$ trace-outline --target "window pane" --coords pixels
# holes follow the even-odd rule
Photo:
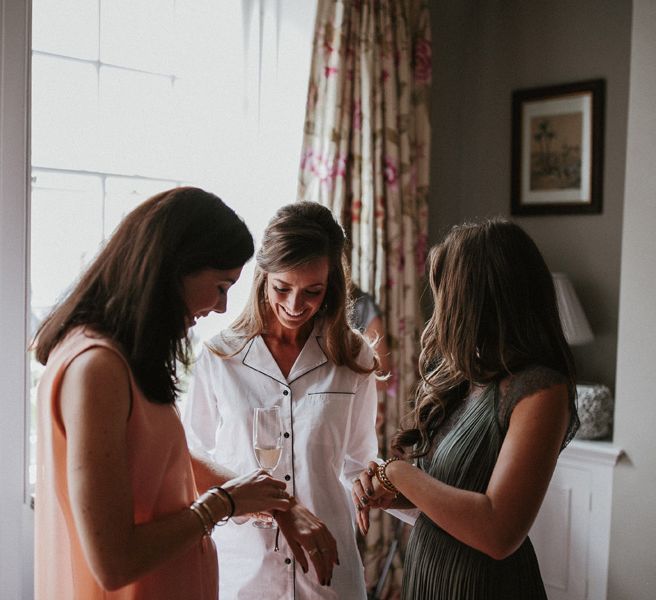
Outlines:
[[[101,27],[100,60],[105,63],[146,71],[172,74],[172,53],[174,36],[174,0],[113,0],[101,4]]]
[[[162,191],[175,187],[176,183],[172,181],[156,180],[147,180],[136,178],[126,178],[108,177],[105,186],[104,221],[104,234],[106,238],[110,236],[123,217],[144,200]]]
[[[94,257],[102,239],[102,226],[103,210],[101,178],[87,175],[52,173],[33,170],[31,213],[31,306],[36,319],[41,319],[62,294],[77,278],[81,271]]]
[[[174,60],[176,74],[187,76],[203,75],[207,78],[220,82],[225,95],[236,96],[242,91],[239,85],[243,84],[243,47],[242,10],[247,4],[254,6],[253,0],[241,2],[233,0],[176,0],[175,11],[175,18],[177,33],[173,41],[175,45]],[[234,74],[238,79],[226,78],[226,73]]]
[[[96,67],[91,64],[61,58],[35,55],[32,62],[32,165],[77,170],[95,170],[97,138],[97,89],[98,83]]]
[[[99,43],[98,0],[33,0],[32,5],[33,22],[32,37],[32,46],[34,50],[91,60],[97,60]]]
[[[171,130],[175,120],[172,82],[170,77],[136,72],[110,67],[100,67],[100,105],[102,140],[102,171],[106,172],[168,178],[172,176],[178,179],[175,149],[171,141],[172,137]]]

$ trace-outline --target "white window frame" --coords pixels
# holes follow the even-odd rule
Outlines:
[[[26,484],[27,432],[27,375],[29,250],[28,240],[29,222],[29,118],[31,1],[27,0],[0,0],[0,383],[0,473],[2,478],[0,489],[0,589],[4,598],[28,600],[33,597],[33,513]]]
[[[0,593],[3,599],[32,600],[34,596],[33,552],[34,520],[27,470],[29,439],[29,359],[27,348],[29,341],[30,190],[31,160],[30,154],[31,26],[31,0],[0,0],[0,478]],[[305,4],[305,0],[296,0],[309,24],[314,22],[315,3]]]

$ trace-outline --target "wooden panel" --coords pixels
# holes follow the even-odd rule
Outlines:
[[[585,600],[587,589],[587,565],[591,483],[590,473],[581,469],[559,465],[555,472],[539,513],[530,533],[530,537],[535,547],[549,600]]]

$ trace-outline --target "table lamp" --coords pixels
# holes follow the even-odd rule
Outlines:
[[[583,345],[591,342],[594,338],[592,331],[573,286],[568,277],[563,273],[552,273],[554,283],[561,322],[566,340],[571,346],[578,345]]]
[[[576,434],[576,438],[589,440],[607,438],[611,435],[614,403],[609,389],[606,385],[587,383],[577,383],[578,411],[580,426]],[[567,276],[563,273],[552,273],[563,331],[567,342],[570,346],[589,344],[595,338],[591,329],[573,286]]]

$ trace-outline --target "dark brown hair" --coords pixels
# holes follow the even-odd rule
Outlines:
[[[302,201],[287,205],[278,210],[267,226],[263,236],[262,244],[256,255],[256,265],[250,299],[247,306],[232,326],[233,331],[244,335],[245,342],[265,332],[268,306],[265,294],[267,274],[292,270],[324,257],[329,259],[329,272],[325,299],[318,317],[322,322],[326,354],[331,361],[338,365],[345,365],[357,373],[371,373],[377,365],[370,367],[359,365],[356,359],[365,340],[347,324],[348,293],[350,282],[345,250],[345,233],[329,209],[315,202]],[[214,348],[217,355],[222,356],[221,352]]]
[[[176,359],[188,366],[190,354],[185,322],[186,310],[182,294],[182,277],[206,268],[227,270],[242,266],[254,253],[253,239],[243,221],[216,196],[197,188],[179,187],[160,193],[145,201],[126,216],[98,255],[74,287],[42,323],[35,338],[36,356],[45,365],[51,352],[73,327],[83,325],[113,340],[120,346],[141,389],[150,401],[158,403],[174,403],[177,391]]]
[[[417,389],[415,407],[410,416],[410,424],[396,435],[392,443],[395,450],[402,452],[409,447],[415,448],[411,455],[415,457],[425,455],[429,450],[434,429],[467,393],[472,383],[487,384],[532,365],[542,365],[560,372],[567,377],[571,385],[575,386],[575,371],[572,355],[562,330],[552,277],[535,243],[518,225],[502,219],[493,219],[478,223],[469,223],[454,227],[441,243],[430,250],[428,272],[434,304],[433,313],[422,334],[419,366],[421,378]]]

